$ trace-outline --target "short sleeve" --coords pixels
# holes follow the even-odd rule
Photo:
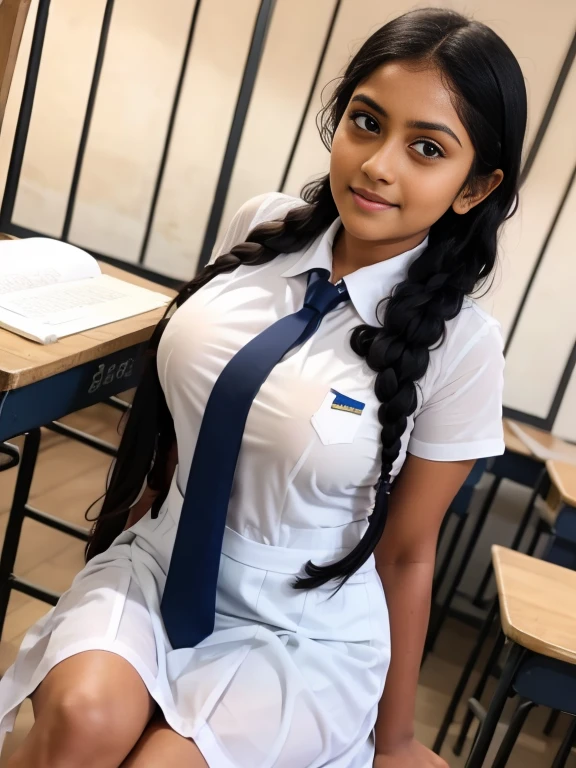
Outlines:
[[[209,263],[213,263],[218,257],[228,252],[236,245],[245,241],[250,231],[255,227],[265,221],[281,218],[294,206],[303,203],[299,199],[280,193],[268,193],[252,198],[242,205],[232,219],[221,240],[214,249]]]
[[[494,324],[487,327],[467,350],[454,361],[424,403],[416,418],[408,446],[408,452],[421,458],[436,461],[458,461],[501,455],[505,449],[503,437],[502,410],[503,377],[504,363],[502,338],[498,326]]]

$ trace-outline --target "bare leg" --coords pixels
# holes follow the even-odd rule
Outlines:
[[[155,709],[155,705],[139,675],[127,661],[115,654],[102,651],[91,651],[73,656],[54,667],[32,696],[35,723],[25,741],[7,763],[8,768],[118,768],[140,738]]]
[[[148,726],[131,754],[120,768],[167,768],[209,768],[207,764],[196,745],[190,740],[185,738],[174,732],[161,715],[154,718]]]

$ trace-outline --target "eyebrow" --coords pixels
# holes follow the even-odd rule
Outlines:
[[[462,144],[456,135],[449,127],[442,123],[415,120],[407,122],[407,127],[425,130],[441,131],[452,137],[462,148]],[[352,102],[360,102],[370,107],[376,113],[386,118],[388,117],[388,113],[376,102],[368,96],[364,94],[357,94],[352,98]]]

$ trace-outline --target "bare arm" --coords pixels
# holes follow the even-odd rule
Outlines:
[[[392,655],[386,685],[380,704],[376,729],[376,767],[386,768],[397,765],[405,767],[447,764],[414,741],[414,725],[417,684],[429,618],[431,595],[437,540],[441,522],[448,507],[465,480],[474,462],[434,462],[409,455],[390,496],[389,515],[384,535],[376,551],[376,565],[385,591],[390,617]]]
[[[124,531],[128,529],[141,519],[150,509],[159,492],[153,490],[147,485],[139,500],[131,507]],[[171,481],[178,463],[178,450],[176,440],[174,442],[168,456],[167,469],[167,483]]]

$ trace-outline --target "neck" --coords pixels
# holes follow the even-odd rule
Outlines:
[[[366,241],[354,237],[341,226],[333,245],[333,268],[332,281],[336,282],[347,275],[359,269],[391,259],[405,252],[414,248],[422,242],[428,234],[428,230],[417,233],[410,237],[398,240],[384,241]]]

